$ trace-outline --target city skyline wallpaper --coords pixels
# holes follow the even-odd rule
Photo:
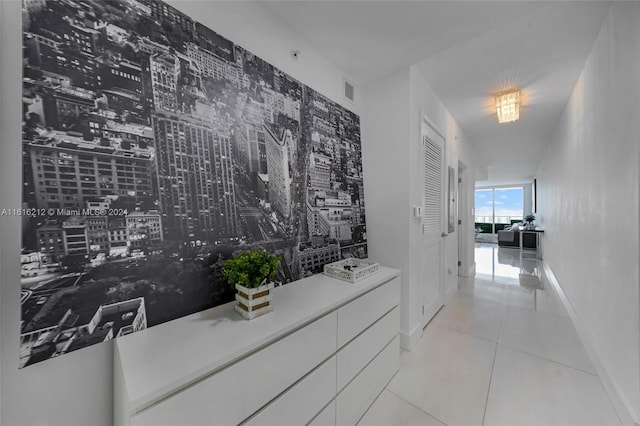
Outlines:
[[[234,300],[234,289],[220,278],[221,263],[240,250],[264,249],[283,256],[275,282],[283,284],[321,272],[324,264],[348,257],[367,257],[366,227],[359,117],[229,40],[159,0],[23,0],[23,206],[13,213],[22,215],[20,368]]]

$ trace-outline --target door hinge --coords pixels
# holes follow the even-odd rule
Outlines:
[[[458,183],[462,183],[462,178],[458,178]]]
[[[422,315],[424,315],[425,314],[424,305],[422,305]]]
[[[462,225],[462,221],[460,220],[458,220],[458,225]]]
[[[459,267],[460,265],[461,267],[461,261],[460,260],[457,262]]]

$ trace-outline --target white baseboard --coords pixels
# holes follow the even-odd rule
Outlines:
[[[419,322],[410,332],[400,331],[400,345],[403,350],[410,351],[412,350],[422,336],[423,330]]]
[[[450,287],[446,292],[444,298],[444,304],[445,306],[449,304],[449,303],[454,297],[457,292],[458,288],[457,282],[456,281],[456,285],[450,286]]]
[[[589,341],[585,328],[556,278],[549,264],[543,260],[543,266],[547,279],[557,292],[574,325],[579,336],[590,358],[608,396],[623,425],[636,426],[640,423],[640,419],[634,419],[633,410],[630,404],[620,393],[611,378],[607,369],[601,361],[596,350],[592,346]]]
[[[467,267],[465,272],[465,270],[462,270],[459,274],[459,276],[466,278],[471,278],[475,276],[476,265],[475,262]]]

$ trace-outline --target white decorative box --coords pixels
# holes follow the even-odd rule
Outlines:
[[[357,282],[377,272],[379,268],[379,263],[369,261],[360,259],[350,258],[324,265],[324,274],[328,276],[352,283]]]

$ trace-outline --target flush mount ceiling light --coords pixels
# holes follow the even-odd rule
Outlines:
[[[513,89],[499,94],[495,96],[496,110],[499,123],[506,123],[513,122],[519,119],[520,99],[520,91],[517,89]]]

